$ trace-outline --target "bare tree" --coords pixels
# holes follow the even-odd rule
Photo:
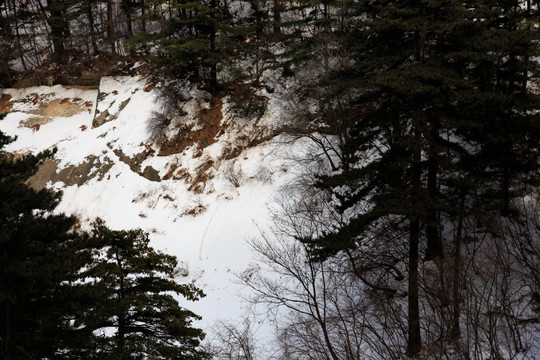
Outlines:
[[[234,324],[230,322],[219,321],[210,328],[209,335],[211,339],[205,346],[205,350],[212,355],[213,359],[218,360],[256,360],[261,358],[257,354],[257,348],[251,321],[247,318],[240,324]]]

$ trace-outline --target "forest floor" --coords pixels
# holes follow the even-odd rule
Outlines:
[[[106,54],[99,54],[95,56],[91,56],[84,54],[72,53],[67,55],[62,63],[48,62],[34,69],[28,70],[21,73],[16,76],[16,80],[11,87],[16,88],[26,88],[34,86],[53,85],[82,86],[80,87],[97,88],[99,85],[100,79],[105,76],[137,75],[148,72],[149,65],[141,66],[135,66],[145,62],[146,58],[142,55],[138,56],[128,57],[114,56]]]

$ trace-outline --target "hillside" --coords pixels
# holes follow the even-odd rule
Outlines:
[[[0,164],[3,168],[0,201],[0,358],[80,359],[114,359],[267,360],[540,359],[540,81],[539,2],[523,1],[230,1],[0,0]],[[187,289],[186,298],[198,293],[191,282],[208,294],[201,302],[181,304],[201,315],[208,341],[192,357],[187,353],[202,344],[173,338],[157,355],[149,353],[158,330],[129,325],[128,319],[143,324],[134,314],[180,314],[173,320],[161,317],[179,334],[202,339],[200,329],[190,333],[189,311],[161,311],[163,302],[141,299],[131,308],[132,293],[149,288],[145,278],[116,265],[122,262],[114,248],[132,246],[136,241],[118,241],[114,231],[103,230],[103,236],[68,231],[73,228],[87,229],[97,217],[114,229],[143,228],[154,247],[179,258],[180,268],[172,264],[162,276],[173,274],[181,284],[170,282],[161,294],[172,305],[174,289]],[[58,218],[64,224],[47,232],[23,223],[36,219],[38,225]],[[112,272],[104,258],[114,258],[118,286],[98,280]],[[34,191],[44,187],[64,193],[56,212],[50,193]],[[54,159],[21,155],[55,149]],[[124,341],[130,326],[136,334],[131,351]],[[78,296],[89,298],[88,304],[62,307]],[[138,264],[168,263],[155,256]],[[106,270],[95,273],[91,264],[102,261]],[[135,261],[145,249],[129,254]],[[124,279],[137,285],[126,290]],[[74,263],[56,260],[73,257]]]
[[[83,228],[99,216],[113,229],[141,228],[151,234],[152,246],[178,257],[182,267],[177,280],[184,282],[194,281],[207,295],[203,300],[188,306],[203,317],[202,327],[207,327],[217,320],[237,319],[248,314],[248,309],[239,297],[242,288],[235,283],[235,274],[257,269],[259,265],[252,259],[246,240],[259,237],[272,226],[269,210],[285,185],[293,181],[299,171],[296,159],[308,150],[307,141],[293,141],[286,135],[279,135],[277,130],[283,122],[279,96],[270,97],[263,93],[268,102],[265,114],[253,119],[239,118],[231,108],[227,98],[209,99],[206,93],[195,88],[186,88],[185,115],[164,129],[165,140],[156,142],[151,133],[153,112],[161,110],[156,90],[141,77],[104,77],[98,89],[57,86],[2,90],[0,108],[9,115],[0,123],[0,131],[19,137],[6,149],[14,153],[38,152],[56,147],[58,151],[54,159],[46,161],[31,180],[31,185],[38,188],[46,186],[63,192],[63,198],[56,211],[77,215]]]

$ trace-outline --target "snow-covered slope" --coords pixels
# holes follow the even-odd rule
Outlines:
[[[79,215],[83,228],[97,217],[103,218],[110,227],[116,229],[141,228],[150,233],[153,246],[178,257],[182,268],[178,281],[193,281],[208,294],[203,300],[186,306],[203,316],[202,328],[219,319],[238,319],[246,315],[246,309],[237,292],[246,291],[235,284],[234,274],[252,270],[258,267],[252,258],[246,240],[257,237],[271,225],[269,207],[282,188],[296,176],[295,159],[309,149],[303,141],[291,141],[277,131],[282,114],[279,96],[262,93],[269,100],[263,117],[249,120],[236,118],[226,98],[212,101],[200,90],[186,88],[185,114],[171,122],[165,132],[166,138],[157,143],[151,140],[150,122],[154,111],[159,111],[157,91],[143,79],[135,77],[103,78],[99,89],[66,88],[61,86],[3,90],[1,94],[0,111],[10,113],[0,124],[1,131],[19,138],[5,149],[16,153],[35,152],[57,147],[56,160],[45,163],[31,183],[35,186],[49,186],[64,192],[58,211]]]

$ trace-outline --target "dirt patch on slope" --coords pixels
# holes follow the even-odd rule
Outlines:
[[[34,116],[21,122],[19,125],[32,128],[39,130],[39,126],[47,123],[58,117],[70,117],[86,111],[92,113],[93,101],[84,101],[79,98],[67,98],[50,100],[50,98],[56,95],[55,93],[42,94],[32,93],[21,99],[14,101],[11,100],[11,96],[7,94],[3,94],[0,99],[0,113],[7,111],[11,111],[15,104],[32,104],[35,108],[28,110],[17,110]]]
[[[188,190],[199,194],[203,193],[209,180],[214,178],[216,168],[214,160],[208,158],[195,169],[194,173],[190,173],[189,171],[178,164],[171,164],[168,172],[163,176],[163,180],[167,180],[171,179],[178,180],[183,180],[185,183],[190,184]]]
[[[105,158],[102,162],[97,156],[88,156],[83,164],[69,166],[59,171],[58,170],[58,160],[49,159],[45,160],[36,173],[28,180],[28,184],[33,188],[37,190],[43,189],[47,184],[49,182],[55,183],[62,182],[67,186],[75,185],[80,186],[92,179],[97,177],[101,181],[114,164],[109,158]]]
[[[75,185],[80,186],[95,178],[100,182],[105,176],[115,163],[107,156],[102,161],[98,156],[91,155],[85,158],[85,162],[77,165],[72,165],[59,170],[58,167],[58,160],[50,159],[46,159],[40,166],[37,172],[28,180],[28,184],[33,188],[38,190],[42,189],[50,182],[55,183],[62,182],[67,186]],[[158,171],[149,166],[141,170],[141,163],[153,152],[147,150],[131,158],[125,155],[119,150],[113,150],[121,161],[129,165],[131,170],[141,176],[151,181],[159,182],[161,180]]]
[[[8,94],[0,94],[0,114],[2,114],[10,111],[13,105],[13,102],[9,101],[12,99],[12,96]]]
[[[150,148],[148,148],[142,152],[134,156],[135,157],[130,157],[124,154],[121,149],[112,149],[116,156],[118,156],[119,160],[128,165],[132,171],[145,178],[148,180],[157,182],[162,181],[157,170],[150,166],[147,166],[143,169],[141,169],[142,162],[155,152]]]
[[[71,50],[66,52],[64,59],[58,63],[53,63],[47,62],[36,68],[17,74],[17,81],[11,86],[14,88],[24,88],[43,85],[50,85],[52,80],[53,85],[85,86],[94,89],[98,88],[100,81],[103,76],[133,75],[149,73],[152,65],[147,62],[144,56],[121,56],[106,54],[101,54],[97,56],[89,56],[84,53]],[[143,61],[143,65],[133,68],[136,62]]]
[[[79,113],[83,112],[87,109],[85,105],[80,103],[81,99],[77,98],[71,99],[66,98],[54,100],[48,103],[40,103],[39,108],[35,110],[31,110],[29,113],[48,118],[57,117],[70,117]]]
[[[59,99],[48,102],[40,102],[38,109],[28,111],[29,114],[37,115],[21,122],[21,125],[29,127],[33,127],[38,124],[45,124],[57,117],[70,117],[85,111],[91,111],[92,104],[90,102],[82,103],[81,99],[76,98],[72,99],[64,99]]]
[[[121,102],[119,106],[119,110],[114,114],[109,114],[109,110],[107,109],[102,112],[96,109],[96,113],[94,114],[94,118],[92,122],[92,128],[98,127],[109,121],[114,121],[129,103],[131,99],[129,98]],[[105,98],[109,94],[105,93],[98,93],[98,103]],[[113,105],[115,101],[113,101],[109,107]],[[115,96],[118,93],[116,92]]]
[[[201,164],[196,170],[196,176],[191,180],[191,185],[188,190],[200,194],[205,190],[207,182],[214,177],[212,170],[214,166],[214,161],[210,159]]]
[[[46,124],[57,117],[70,117],[86,111],[91,114],[93,106],[93,101],[84,101],[80,98],[73,98],[51,99],[56,96],[55,92],[42,94],[33,93],[28,94],[22,98],[14,100],[10,94],[0,94],[0,113],[9,112],[14,110],[33,115],[33,116],[21,122],[19,125],[34,128],[38,125]],[[30,104],[32,109],[27,110],[26,104]],[[22,104],[21,109],[17,109],[16,104]]]
[[[190,125],[180,131],[175,138],[164,141],[161,145],[158,155],[161,156],[166,156],[179,153],[188,147],[198,145],[199,149],[202,149],[212,144],[217,141],[217,137],[221,130],[221,121],[223,117],[222,110],[223,102],[221,98],[217,98],[212,100],[210,108],[204,110],[199,113],[198,127],[203,126],[199,129],[194,130],[196,125]]]

